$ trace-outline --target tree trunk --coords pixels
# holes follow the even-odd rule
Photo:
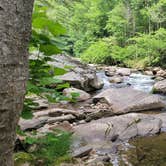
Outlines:
[[[15,138],[15,131],[16,127],[19,117],[19,115],[23,107],[23,103],[25,92],[25,87],[28,74],[28,44],[31,32],[31,18],[34,0],[0,0],[0,166],[14,166],[12,157],[13,149]]]

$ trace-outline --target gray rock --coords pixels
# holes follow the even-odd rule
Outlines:
[[[66,115],[65,115],[58,117],[52,117],[47,120],[47,123],[51,124],[52,123],[59,122],[68,121],[72,121],[76,119],[76,117],[70,114]]]
[[[90,94],[89,94],[86,92],[82,90],[74,88],[67,88],[63,90],[63,94],[68,97],[71,98],[72,98],[72,93],[77,93],[79,96],[75,99],[78,101],[83,101],[87,100],[91,97]]]
[[[37,129],[41,127],[45,124],[47,123],[48,117],[43,117],[39,118],[35,118],[28,120],[27,120],[20,118],[19,123],[18,123],[20,127],[21,130],[25,131],[26,130]]]
[[[122,83],[123,81],[123,77],[115,76],[114,76],[110,78],[109,81],[111,83]]]
[[[100,101],[100,102],[104,102],[109,104],[110,106],[110,110],[115,114],[119,114],[131,112],[145,111],[148,110],[161,109],[165,107],[165,105],[163,101],[161,100],[159,96],[153,95],[132,89],[132,88],[111,88],[102,92],[94,97],[93,100],[96,103]]]
[[[35,118],[47,116],[48,117],[56,117],[58,116],[70,114],[74,116],[79,117],[84,116],[82,115],[83,113],[77,111],[65,109],[59,108],[54,108],[50,109],[41,111],[35,112],[33,114]]]
[[[92,147],[86,146],[79,148],[75,150],[74,151],[72,155],[73,157],[78,158],[84,157],[90,155],[88,154],[92,151]]]
[[[86,124],[75,126],[75,131],[76,135],[80,137],[89,144],[94,146],[95,147],[99,145],[101,145],[101,143],[111,141],[116,135],[116,140],[120,140],[123,141],[138,136],[144,136],[158,133],[159,132],[162,125],[162,121],[159,118],[144,114],[133,113],[129,113],[129,114],[117,116],[96,120]]]
[[[108,109],[109,110],[103,110],[105,109],[101,110],[103,109],[99,110],[96,110],[89,114],[87,114],[86,119],[87,122],[90,122],[88,121],[99,119],[103,117],[109,117],[114,115],[114,113]]]
[[[69,82],[73,87],[87,91],[92,91],[97,89],[101,89],[103,86],[104,85],[102,80],[96,75],[96,70],[95,72],[94,68],[82,63],[78,60],[69,56],[63,55],[55,55],[57,56],[53,56],[53,61],[48,63],[51,64],[51,65],[56,67],[67,68],[68,70],[69,71],[65,74],[61,76],[57,77],[58,78],[65,82]]]
[[[157,76],[160,76],[166,78],[166,71],[161,69],[162,70],[157,71]]]
[[[153,72],[149,70],[145,70],[147,71],[144,71],[145,76],[146,75],[153,76]]]
[[[165,131],[166,133],[166,113],[162,113],[153,115],[156,119],[157,118],[161,119],[162,123],[161,129]]]
[[[30,96],[25,98],[30,99],[36,104],[30,107],[33,108],[31,109],[38,110],[45,109],[49,107],[48,99],[47,101],[46,99],[35,96]]]
[[[155,84],[153,88],[154,92],[157,93],[161,93],[166,94],[166,78],[165,80],[159,81],[156,83]]]
[[[129,76],[131,74],[131,70],[128,68],[120,68],[116,70],[116,73],[122,76]]]
[[[155,78],[156,81],[160,81],[164,80],[164,78],[159,76]]]

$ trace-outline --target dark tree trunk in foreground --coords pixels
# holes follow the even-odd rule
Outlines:
[[[22,110],[24,97],[25,93],[25,86],[27,78],[28,68],[28,44],[30,36],[31,26],[31,18],[33,6],[33,0],[0,0],[0,166],[13,166],[13,161],[12,157],[13,149],[15,138],[15,131],[16,127],[19,117],[20,111]]]

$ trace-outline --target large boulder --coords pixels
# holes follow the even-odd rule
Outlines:
[[[91,91],[95,90],[100,89],[102,88],[104,84],[102,80],[96,75],[96,71],[95,68],[88,65],[82,63],[77,59],[73,58],[69,56],[63,55],[55,55],[54,57],[53,55],[53,60],[48,64],[52,64],[50,65],[57,67],[64,68],[69,71],[67,73],[61,76],[57,77],[65,82],[69,82],[73,87],[87,91]]]
[[[162,122],[161,119],[156,117],[145,114],[131,113],[129,113],[129,114],[111,117],[96,120],[86,124],[82,124],[75,127],[75,134],[83,140],[89,144],[94,145],[98,145],[101,143],[109,141],[112,142],[119,140],[120,141],[128,140],[129,139],[138,136],[143,136],[155,134],[159,132],[162,126]]]
[[[100,93],[93,98],[94,103],[100,102],[104,102],[109,104],[110,106],[110,111],[111,111],[115,114],[121,114],[130,112],[134,112],[150,110],[156,110],[164,108],[165,106],[164,102],[161,100],[159,96],[149,94],[141,91],[135,90],[131,88],[110,88]]]
[[[77,96],[76,99],[78,101],[83,101],[87,100],[91,97],[90,94],[89,94],[86,92],[82,90],[74,88],[67,88],[63,90],[63,94],[68,97],[71,98],[73,97],[72,94],[78,94],[78,98]]]
[[[153,91],[156,93],[161,93],[166,94],[166,78],[165,80],[159,81],[156,83],[155,84],[153,88]]]

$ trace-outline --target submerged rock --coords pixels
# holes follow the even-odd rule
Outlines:
[[[83,101],[87,100],[91,97],[90,94],[89,94],[86,92],[82,90],[74,88],[67,88],[63,90],[63,94],[68,97],[71,98],[72,98],[72,94],[75,93],[73,94],[78,94],[78,98],[77,96],[76,99],[78,101]]]
[[[91,91],[95,90],[100,89],[102,88],[104,84],[102,80],[96,75],[96,72],[94,68],[82,63],[78,60],[69,56],[63,55],[57,55],[53,56],[53,61],[48,63],[52,65],[52,66],[64,68],[69,71],[67,73],[61,76],[57,77],[65,82],[69,82],[73,87],[87,91]]]
[[[154,93],[161,93],[166,94],[166,78],[165,80],[159,81],[156,83],[155,84],[153,88]]]
[[[131,88],[111,88],[102,92],[94,97],[93,100],[96,103],[100,101],[100,102],[104,102],[109,104],[110,106],[110,111],[111,111],[115,114],[121,114],[130,112],[134,112],[150,110],[155,110],[164,108],[165,106],[164,102],[158,96],[149,94],[141,91],[135,90]]]

